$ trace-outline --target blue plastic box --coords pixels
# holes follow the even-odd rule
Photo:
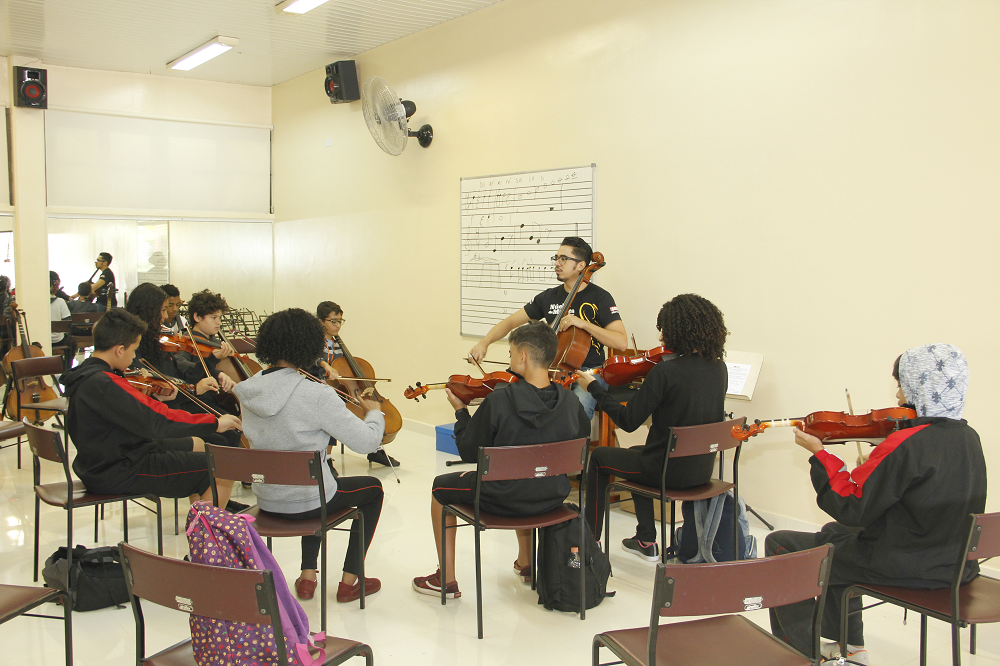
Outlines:
[[[459,454],[454,433],[454,422],[446,425],[440,425],[435,427],[436,435],[436,450],[458,456]]]

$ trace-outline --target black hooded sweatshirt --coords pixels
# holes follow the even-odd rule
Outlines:
[[[74,471],[90,492],[114,494],[124,492],[137,478],[138,468],[146,457],[163,450],[159,443],[162,439],[189,437],[211,438],[217,427],[217,418],[208,414],[194,414],[169,408],[156,399],[143,395],[133,388],[124,377],[99,358],[91,357],[59,377],[69,401],[66,431],[78,450],[73,466]]]
[[[591,429],[590,421],[578,398],[569,391],[556,384],[540,389],[523,380],[502,386],[486,397],[472,417],[466,408],[456,412],[455,438],[461,457],[465,462],[477,462],[479,447],[519,446],[555,442],[589,437]],[[535,515],[549,511],[561,505],[571,491],[568,477],[560,476],[510,481],[485,482],[480,493],[481,508],[488,513],[511,517]]]

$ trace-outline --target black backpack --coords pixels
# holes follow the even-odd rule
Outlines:
[[[558,524],[541,528],[537,548],[536,590],[539,596],[539,603],[547,609],[569,612],[579,612],[580,589],[579,570],[569,566],[571,548],[577,547],[585,570],[585,608],[590,609],[600,604],[605,596],[614,596],[614,592],[608,593],[606,588],[611,569],[608,557],[602,552],[589,529],[585,529],[585,544],[579,544],[580,518],[575,518]],[[567,503],[567,507],[577,512],[579,507]]]
[[[77,611],[89,611],[114,606],[121,608],[130,601],[124,578],[124,573],[118,548],[110,546],[88,549],[78,544],[73,550],[73,559],[72,570],[68,568],[67,547],[61,547],[46,559],[42,574],[46,587],[69,591],[72,597],[72,610]]]

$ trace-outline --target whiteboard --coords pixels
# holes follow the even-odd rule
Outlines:
[[[460,267],[461,335],[483,336],[498,322],[521,308],[539,292],[557,285],[551,260],[564,236],[579,236],[594,247],[596,210],[596,165],[488,176],[461,178],[461,254]]]

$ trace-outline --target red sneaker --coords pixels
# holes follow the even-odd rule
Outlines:
[[[437,570],[435,573],[429,576],[413,578],[412,587],[416,592],[423,594],[440,597],[441,593],[440,570]],[[445,597],[453,599],[462,597],[458,587],[456,580],[446,586]]]
[[[341,603],[345,603],[361,599],[360,580],[351,586],[340,581],[336,597],[337,601]],[[365,577],[365,593],[366,597],[370,596],[379,591],[381,587],[381,583],[379,579]]]

